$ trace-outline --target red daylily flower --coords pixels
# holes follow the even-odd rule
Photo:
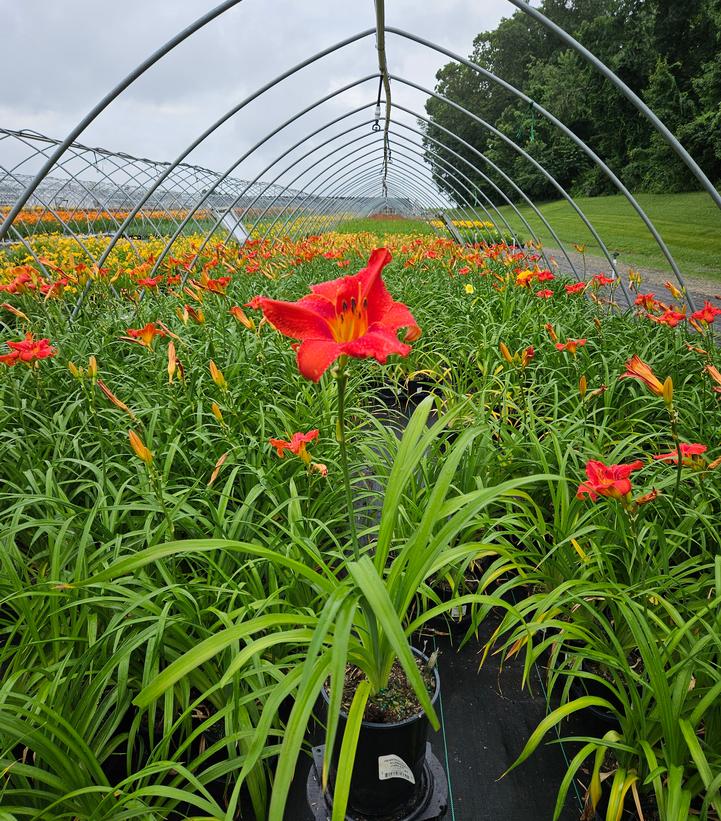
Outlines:
[[[287,450],[297,456],[307,464],[310,464],[311,457],[305,446],[319,436],[319,429],[314,429],[305,434],[298,432],[294,433],[289,441],[271,438],[268,443],[276,448],[277,455],[282,459],[284,456],[284,451]]]
[[[543,270],[537,273],[536,278],[538,282],[551,281],[555,279],[555,275],[549,270]]]
[[[655,316],[651,314],[647,314],[647,318],[650,320],[660,324],[665,324],[671,327],[676,327],[680,322],[685,321],[687,315],[683,312],[679,312],[669,308],[665,310],[661,316]]]
[[[713,323],[717,315],[721,314],[721,309],[717,308],[709,302],[705,300],[703,308],[695,312],[691,315],[691,319],[709,324]]]
[[[657,309],[659,305],[658,301],[653,293],[643,294],[639,293],[634,301],[634,305],[643,307],[647,311],[652,311]]]
[[[548,289],[544,289],[536,292],[536,297],[543,299],[549,299],[554,295],[552,290]]]
[[[696,467],[702,467],[704,464],[704,460],[697,458],[707,451],[707,446],[702,444],[696,443],[689,444],[685,443],[680,443],[679,448],[681,452],[681,462],[683,466]],[[668,453],[653,455],[654,460],[661,461],[668,461],[675,465],[678,465],[678,450],[675,449]]]
[[[382,268],[391,260],[390,252],[385,247],[372,251],[367,267],[354,275],[310,286],[312,293],[295,302],[286,302],[256,296],[247,305],[261,308],[266,319],[282,334],[300,340],[297,350],[298,367],[303,376],[317,382],[327,368],[342,355],[358,358],[374,358],[383,365],[390,354],[409,355],[411,348],[406,342],[412,342],[420,336],[421,331],[407,306],[393,300],[381,277]],[[406,328],[405,342],[398,341],[396,330]]]
[[[33,334],[28,332],[23,340],[15,342],[10,340],[6,343],[10,349],[10,353],[0,356],[0,362],[10,367],[20,362],[30,366],[34,363],[42,359],[53,357],[56,353],[56,349],[49,346],[49,338],[34,339]]]
[[[618,499],[622,499],[631,493],[632,487],[629,477],[632,472],[643,467],[643,463],[640,459],[628,464],[607,465],[597,460],[589,460],[586,465],[586,471],[587,481],[580,484],[577,493],[577,498],[582,498],[587,494],[593,502],[600,496]]]
[[[574,284],[565,285],[565,289],[568,294],[575,294],[584,291],[586,287],[586,283],[582,281]]]

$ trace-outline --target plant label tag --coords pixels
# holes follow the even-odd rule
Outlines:
[[[404,761],[397,755],[392,754],[388,755],[379,756],[378,760],[379,776],[379,780],[386,780],[396,778],[401,778],[415,785],[415,779],[412,771]]]

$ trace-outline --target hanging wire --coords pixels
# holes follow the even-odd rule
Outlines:
[[[380,74],[380,83],[383,87],[385,92],[385,118],[383,144],[382,188],[385,197],[387,195],[387,186],[388,164],[390,160],[389,135],[391,104],[390,80],[388,71],[385,47],[385,15],[384,0],[374,0],[376,16],[376,46],[378,53],[378,62]],[[378,107],[378,115],[380,111]]]

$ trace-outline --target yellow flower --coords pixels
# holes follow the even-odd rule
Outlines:
[[[468,283],[464,286],[465,293],[469,294],[473,294],[474,292],[474,287],[472,284]]]

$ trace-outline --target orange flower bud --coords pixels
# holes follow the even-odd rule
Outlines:
[[[98,368],[97,367],[97,361],[95,356],[93,355],[89,356],[87,371],[91,379],[95,379],[97,375]]]
[[[230,309],[230,312],[236,320],[242,324],[246,328],[251,331],[255,329],[255,324],[253,320],[249,318],[239,306],[235,306]]]
[[[503,357],[509,364],[513,364],[513,358],[508,348],[504,342],[500,342],[499,347],[500,352]]]
[[[221,425],[224,422],[223,417],[221,410],[219,406],[216,402],[213,402],[211,406],[211,410],[214,416]]]
[[[550,323],[546,323],[544,326],[549,335],[552,342],[557,342],[558,338],[553,327]]]
[[[153,459],[153,454],[146,446],[138,435],[132,430],[128,431],[130,443],[137,457],[143,461],[146,465],[150,465]]]
[[[216,365],[213,360],[210,360],[209,368],[211,376],[215,384],[223,390],[227,390],[227,382],[223,374],[220,370]]]
[[[169,384],[172,384],[177,365],[177,360],[174,342],[171,340],[168,345],[167,353],[168,359],[167,372],[168,370],[168,380]]]
[[[585,397],[587,390],[587,379],[585,375],[586,374],[582,374],[579,379],[579,392],[582,399]]]
[[[220,472],[221,467],[225,462],[230,452],[225,452],[217,461],[208,483],[209,488],[215,481]]]
[[[82,378],[82,374],[79,368],[71,361],[69,361],[67,366],[73,377],[78,378]]]

